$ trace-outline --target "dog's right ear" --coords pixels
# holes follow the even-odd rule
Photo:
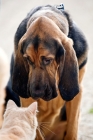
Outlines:
[[[59,90],[61,95],[64,100],[69,101],[73,99],[79,92],[79,74],[78,61],[76,55],[76,54],[73,47],[73,43],[72,39],[69,38],[64,36],[63,34],[62,43],[65,50],[64,57],[63,56],[63,52],[60,58],[61,62],[60,60],[59,67],[59,76],[60,74],[59,78],[60,76],[59,81]]]
[[[24,57],[23,58],[23,54],[21,52],[21,46],[19,45],[17,50],[15,51],[14,62],[13,72],[12,79],[12,87],[13,91],[19,95],[20,96],[24,98],[28,98],[27,91],[28,76],[28,71],[29,67],[28,69],[28,64]]]
[[[73,43],[72,39],[71,39],[67,37],[63,34],[62,39],[62,46],[59,47],[59,61],[60,59],[59,64],[59,86],[58,84],[59,90],[61,95],[64,100],[69,101],[73,99],[79,92],[79,74],[78,61],[76,55],[76,54],[73,47]]]

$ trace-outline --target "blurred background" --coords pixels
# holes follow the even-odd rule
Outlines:
[[[0,3],[0,47],[2,47],[6,53],[8,57],[8,58],[10,62],[11,55],[13,51],[14,46],[13,48],[14,35],[19,24],[22,20],[27,14],[30,10],[30,9],[40,5],[44,5],[49,4],[56,5],[63,3],[66,10],[69,11],[72,16],[72,17],[81,29],[85,35],[89,45],[89,54],[88,63],[86,69],[86,73],[82,84],[84,88],[83,93],[81,107],[81,111],[79,129],[79,140],[93,140],[93,89],[92,91],[93,85],[93,65],[92,67],[93,61],[93,45],[92,47],[93,41],[93,0],[69,0],[38,0],[13,0],[1,0]]]

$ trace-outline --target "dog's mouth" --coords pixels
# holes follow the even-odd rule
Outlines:
[[[43,90],[34,90],[29,93],[29,96],[33,98],[35,100],[37,100],[41,98],[42,99],[46,101],[50,101],[52,99],[57,97],[57,93],[53,92],[52,88],[50,89],[45,88],[47,89]]]
[[[31,92],[30,95],[32,98],[36,100],[40,98],[43,98],[44,94],[44,91],[42,90],[35,90]]]
[[[44,83],[40,84],[38,82],[38,84],[35,82],[31,83],[33,84],[29,83],[28,86],[27,90],[28,88],[27,93],[28,96],[34,98],[32,99],[37,100],[41,98],[42,99],[46,101],[50,101],[52,99],[56,98],[58,94],[57,93],[56,87],[55,84],[50,84],[46,83],[48,84],[42,84]]]
[[[52,96],[53,92],[52,94],[52,89],[51,91],[47,91],[47,88],[45,91],[45,95],[41,98],[46,101],[50,101],[52,98],[53,100]]]
[[[33,92],[29,95],[35,100],[37,100],[41,98],[42,99],[46,101],[48,101],[52,99],[53,99],[52,96],[52,94],[51,93],[47,93],[46,91],[43,91],[37,90]]]

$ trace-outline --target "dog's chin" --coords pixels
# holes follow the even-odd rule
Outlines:
[[[53,99],[52,95],[51,97],[45,97],[45,95],[42,99],[45,101],[49,101]]]
[[[48,92],[46,92],[46,91],[42,93],[41,93],[39,92],[40,91],[36,92],[29,93],[29,97],[31,97],[35,100],[42,99],[45,101],[49,101],[57,97],[57,93],[53,92],[54,93]],[[39,94],[37,93],[39,93],[41,94]]]
[[[31,97],[35,100],[37,100],[42,99],[46,101],[50,101],[50,100],[54,98],[50,95],[46,96],[47,95],[40,96],[42,95],[38,96],[34,96],[34,94],[31,94],[30,97]]]
[[[35,100],[43,99],[45,101],[49,101],[57,97],[58,96],[54,97],[52,96],[46,97],[47,96],[39,97],[35,97],[29,96],[31,97]]]
[[[49,92],[45,94],[45,96],[42,97],[43,100],[45,100],[45,101],[49,101],[57,97],[57,93],[54,92],[53,93],[49,93]],[[54,93],[55,93],[55,94]]]

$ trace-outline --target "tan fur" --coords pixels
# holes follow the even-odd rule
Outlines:
[[[0,49],[0,127],[1,127],[3,119],[3,115],[4,107],[5,99],[4,101],[5,97],[5,88],[9,78],[9,64],[8,59],[5,53],[2,49],[1,47]]]
[[[37,118],[38,116],[38,121],[41,128],[47,140],[51,139],[52,140],[62,140],[62,138],[64,135],[64,134],[66,130],[66,135],[64,139],[67,140],[77,140],[78,120],[80,107],[81,95],[82,92],[81,83],[84,73],[84,66],[79,72],[79,69],[78,64],[79,60],[77,60],[76,54],[73,48],[73,41],[65,35],[55,23],[50,19],[44,16],[42,16],[33,21],[31,25],[28,25],[28,27],[27,31],[21,39],[19,43],[19,45],[16,55],[18,55],[20,59],[20,63],[25,60],[23,60],[22,56],[20,56],[20,52],[22,43],[27,39],[33,34],[34,38],[38,33],[41,39],[44,40],[46,39],[46,35],[43,33],[49,32],[50,37],[54,38],[56,40],[61,44],[63,45],[65,50],[66,50],[65,59],[65,65],[64,63],[64,59],[62,59],[61,65],[59,64],[58,66],[55,60],[53,61],[52,65],[47,68],[46,68],[51,79],[55,78],[56,80],[56,87],[58,96],[56,98],[49,101],[45,101],[42,99],[37,99],[39,112]],[[70,76],[67,76],[69,72],[69,68],[74,65],[74,63],[77,69],[77,80],[80,85],[80,91],[78,95],[72,100],[68,102],[66,102],[67,120],[68,121],[64,124],[63,122],[60,122],[60,111],[63,106],[65,103],[65,102],[60,95],[58,88],[58,84],[61,77],[57,69],[64,66],[64,73],[62,77],[63,81],[64,81],[65,85],[70,86],[70,78],[69,80],[66,78]],[[37,79],[39,75],[42,75],[43,79],[46,77],[43,70],[40,70],[40,59],[42,55],[47,56],[47,57],[50,56],[53,58],[55,58],[55,56],[51,55],[51,52],[46,49],[43,48],[42,44],[39,44],[38,51],[38,53],[35,52],[34,47],[31,43],[27,48],[26,53],[25,52],[24,57],[30,56],[29,57],[33,63],[34,62],[37,67],[33,70],[29,63],[29,76],[28,80],[33,80],[33,77],[38,76],[36,77]],[[25,107],[26,106],[27,106],[34,101],[32,98],[25,99],[21,97],[20,96],[21,106]],[[58,131],[56,130],[60,128],[61,132],[57,133]],[[50,125],[45,125],[44,122],[50,123],[48,124]],[[40,140],[40,139],[39,135],[38,138],[35,140]],[[72,85],[73,87],[74,83],[72,80]],[[55,134],[52,134],[53,133],[49,131],[53,131],[54,132]],[[42,29],[43,27],[43,32],[41,31]],[[17,58],[18,60],[15,61],[19,61],[19,59]],[[36,79],[35,79],[36,81],[38,80]],[[56,133],[56,137],[55,136],[55,135]]]
[[[36,136],[36,130],[38,125],[36,115],[37,107],[37,103],[35,102],[32,104],[27,108],[18,108],[15,103],[11,100],[10,100],[7,105],[7,108],[4,115],[4,121],[2,127],[0,131],[0,140],[7,140],[5,139],[10,140],[34,140]]]
[[[65,138],[65,140],[69,139],[70,140],[77,140],[78,123],[79,119],[77,118],[79,118],[80,110],[80,106],[82,94],[82,88],[81,83],[84,75],[85,69],[85,67],[83,67],[79,72],[79,76],[80,90],[79,94],[71,101],[66,103],[67,113],[67,121],[72,123],[68,123],[67,128],[67,134]],[[74,108],[71,107],[74,106]]]
[[[65,138],[65,140],[75,140],[77,139],[77,131],[76,131],[78,127],[78,120],[80,109],[80,105],[82,93],[82,89],[81,87],[80,92],[72,101],[66,102],[67,114],[67,120],[68,124],[63,122],[62,123],[58,120],[60,119],[58,116],[60,112],[60,108],[64,105],[64,102],[60,96],[59,94],[58,97],[48,102],[44,101],[45,100],[39,99],[38,102],[39,108],[38,121],[42,123],[39,124],[42,125],[44,121],[45,122],[49,122],[49,126],[47,126],[48,129],[52,131],[49,135],[46,136],[47,140],[57,140],[55,139],[61,140],[64,135],[64,134],[66,130],[67,127],[67,134]],[[26,99],[20,97],[22,107],[23,106],[28,106],[31,102],[35,101],[32,98]],[[80,71],[79,76],[79,78],[80,86],[84,75],[85,69],[85,67],[83,67]],[[50,132],[45,128],[43,128],[44,132],[44,134]],[[73,107],[74,104],[74,109]],[[75,138],[76,136],[76,139],[73,138]],[[39,138],[37,139],[39,140]]]

